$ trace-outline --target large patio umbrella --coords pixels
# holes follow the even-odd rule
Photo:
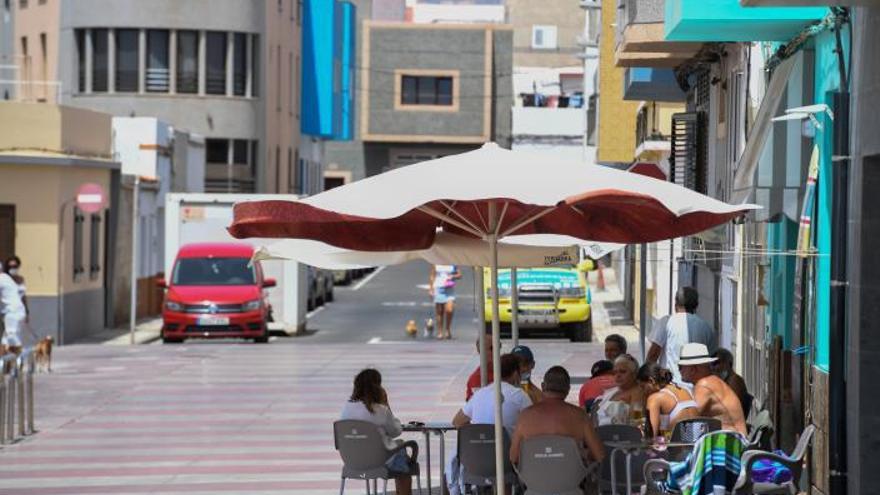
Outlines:
[[[502,439],[498,297],[498,241],[512,235],[539,234],[560,234],[591,241],[621,243],[643,243],[690,235],[738,217],[756,206],[726,204],[674,184],[634,174],[545,156],[538,153],[505,150],[490,142],[477,150],[399,168],[298,201],[262,201],[236,204],[230,232],[234,237],[293,238],[311,239],[347,249],[362,251],[394,251],[427,249],[434,243],[438,230],[485,240],[490,251],[492,315],[493,361],[495,401],[495,438]],[[496,442],[496,473],[498,486],[504,486],[503,442]]]

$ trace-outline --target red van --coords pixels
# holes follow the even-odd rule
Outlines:
[[[200,243],[185,245],[178,251],[170,280],[158,282],[160,286],[167,289],[163,306],[162,340],[166,343],[181,342],[188,338],[249,338],[260,343],[268,342],[269,335],[267,325],[270,312],[266,289],[277,285],[273,278],[265,278],[259,261],[250,266],[250,260],[255,251],[251,245],[231,243]]]

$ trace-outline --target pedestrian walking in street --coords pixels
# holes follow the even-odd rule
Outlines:
[[[6,260],[3,265],[3,271],[0,275],[0,313],[3,317],[4,330],[0,345],[2,345],[2,354],[9,352],[20,353],[22,349],[21,330],[27,318],[27,311],[24,300],[24,279],[19,275],[20,261],[18,257],[14,256]],[[16,279],[21,280],[21,285]]]
[[[646,358],[646,362],[658,363],[661,367],[673,373],[673,382],[682,383],[682,379],[678,364],[680,350],[686,343],[703,343],[712,353],[717,347],[717,337],[713,329],[701,318],[695,313],[699,303],[699,295],[693,287],[680,287],[675,296],[675,313],[656,325],[648,338],[651,343]]]
[[[610,334],[604,339],[605,346],[604,351],[605,355],[605,359],[613,363],[619,356],[627,353],[627,342],[625,338],[618,334]]]
[[[531,379],[535,366],[535,361],[534,356],[530,348],[523,345],[515,346],[510,353],[516,356],[520,359],[520,372],[521,378],[520,385],[523,390],[529,397],[534,404],[541,400],[542,394],[540,388],[533,384]]]
[[[697,404],[689,390],[673,382],[671,372],[654,363],[647,363],[640,368],[637,374],[638,381],[646,397],[646,405],[648,420],[650,427],[650,436],[671,435],[673,428],[678,422],[697,416]]]
[[[721,422],[723,429],[737,431],[743,435],[747,435],[747,430],[741,402],[734,390],[719,377],[712,373],[711,365],[716,362],[717,358],[711,357],[706,345],[699,343],[687,343],[681,350],[681,357],[679,363],[684,380],[694,385],[694,397],[697,404],[698,416],[718,418]]]
[[[357,420],[370,422],[378,426],[384,440],[386,448],[391,449],[397,448],[402,441],[395,438],[401,435],[403,430],[400,420],[394,416],[389,405],[387,393],[383,387],[381,374],[376,369],[364,369],[356,375],[351,396],[344,406],[340,416],[340,420]],[[386,466],[394,476],[396,492],[402,495],[410,495],[412,491],[411,486],[414,466],[405,450],[400,450],[387,460]]]
[[[457,281],[462,276],[456,265],[433,265],[431,271],[429,278],[429,293],[433,300],[435,311],[435,326],[438,332],[437,339],[452,339],[451,331],[454,312],[455,294],[455,286]]]

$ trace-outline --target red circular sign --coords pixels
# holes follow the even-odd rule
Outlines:
[[[78,188],[76,196],[77,207],[85,213],[95,213],[103,209],[105,205],[106,196],[101,185],[94,183],[85,183]]]

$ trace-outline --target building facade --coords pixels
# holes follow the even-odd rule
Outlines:
[[[44,100],[103,111],[118,116],[150,116],[160,118],[174,126],[205,136],[208,164],[205,189],[220,192],[289,192],[293,159],[298,145],[299,89],[297,73],[302,2],[259,0],[197,0],[180,3],[172,0],[154,2],[91,0],[16,1],[15,39],[19,41],[19,54],[28,61],[23,74],[28,86]]]
[[[2,102],[0,106],[0,190],[0,254],[5,258],[16,253],[22,260],[21,272],[27,283],[27,295],[31,328],[37,336],[52,336],[58,344],[70,343],[103,327],[111,273],[105,263],[108,253],[107,224],[118,208],[110,194],[119,182],[119,163],[115,162],[111,150],[111,115],[86,110],[49,104]],[[79,189],[86,183],[103,191],[103,202],[96,211],[86,212],[77,203]],[[31,343],[32,336],[25,332],[22,338]]]

